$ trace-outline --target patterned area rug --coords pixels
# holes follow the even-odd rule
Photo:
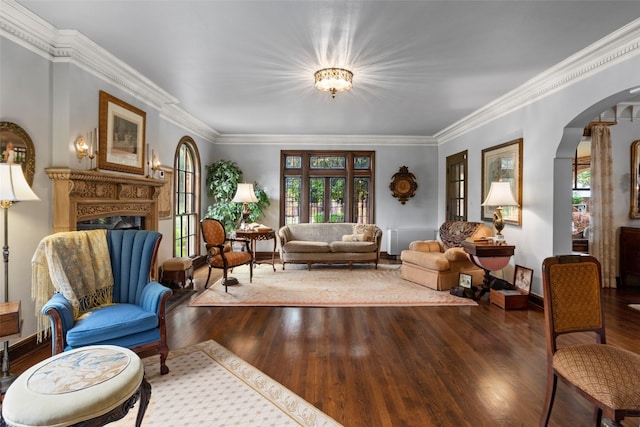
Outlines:
[[[220,280],[190,302],[190,306],[314,306],[319,307],[342,306],[348,307],[363,306],[434,306],[457,305],[478,305],[473,300],[453,296],[447,291],[438,291],[401,279],[400,265],[379,265],[377,270],[371,265],[357,265],[351,270],[347,267],[334,267],[315,264],[309,272],[306,266],[287,264],[284,272],[281,265],[276,265],[276,272],[268,265],[261,265],[254,269],[253,283],[249,283],[249,268],[245,266],[234,269],[232,276],[239,280],[239,285],[229,286],[226,294]]]
[[[170,369],[169,375],[159,375],[159,355],[144,359],[146,377],[152,386],[152,395],[142,425],[149,426],[287,426],[332,427],[340,424],[286,388],[244,361],[213,340],[170,352],[167,364]],[[138,408],[137,403],[123,419],[108,425],[113,426],[134,426]]]

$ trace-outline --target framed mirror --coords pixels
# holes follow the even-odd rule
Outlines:
[[[0,163],[16,163],[21,164],[27,183],[32,186],[35,172],[35,149],[31,139],[24,129],[15,123],[2,121],[0,124]]]
[[[631,145],[631,163],[630,174],[631,178],[630,197],[630,218],[635,219],[640,219],[640,199],[639,201],[640,193],[639,189],[640,181],[640,140],[636,140]]]

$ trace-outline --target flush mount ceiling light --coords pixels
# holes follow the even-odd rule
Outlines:
[[[315,87],[319,90],[331,93],[332,98],[335,98],[336,93],[350,90],[352,86],[353,73],[348,70],[340,68],[324,68],[315,72]]]

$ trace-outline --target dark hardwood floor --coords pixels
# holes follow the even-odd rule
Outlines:
[[[538,424],[544,398],[546,376],[543,313],[537,309],[505,311],[489,303],[486,296],[477,307],[314,308],[264,307],[201,308],[188,307],[189,296],[168,312],[169,347],[175,349],[206,340],[213,339],[346,426],[534,426]],[[640,288],[604,290],[608,343],[640,353],[640,311],[629,308],[627,303],[640,303]],[[592,408],[560,382],[549,426],[591,426]],[[48,355],[48,347],[12,364],[12,373],[18,373]],[[195,272],[198,292],[202,290],[206,276],[206,267]],[[624,420],[623,426],[638,426],[640,418]]]

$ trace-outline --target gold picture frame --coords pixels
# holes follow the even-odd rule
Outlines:
[[[173,169],[165,166],[160,166],[159,170],[161,171],[163,176],[162,178],[165,182],[164,186],[161,187],[160,193],[158,199],[159,219],[171,219],[173,216],[172,204],[173,194]]]
[[[630,174],[631,178],[630,197],[630,208],[629,215],[631,219],[640,219],[640,144],[640,140],[636,140],[631,145],[631,157]]]
[[[504,206],[502,212],[502,216],[505,223],[520,225],[522,224],[522,154],[523,138],[519,138],[505,143],[482,150],[482,176],[481,201],[485,200],[492,182],[497,181],[510,182],[512,193],[519,206]],[[487,221],[492,221],[494,208],[489,206],[481,206],[481,219]]]
[[[99,91],[99,135],[98,168],[141,175],[145,174],[146,152],[145,138],[146,126],[146,113],[139,109],[103,91]]]
[[[22,127],[15,123],[3,121],[0,124],[0,163],[16,163],[21,165],[27,183],[31,186],[35,175],[35,150],[33,142],[27,133]]]

